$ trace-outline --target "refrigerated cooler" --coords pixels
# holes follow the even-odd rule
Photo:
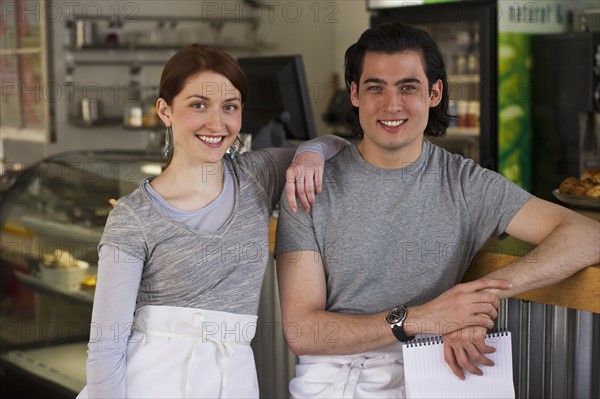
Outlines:
[[[476,1],[415,5],[386,8],[389,3],[372,1],[368,3],[371,13],[371,27],[388,22],[402,22],[425,29],[437,43],[444,58],[448,75],[450,100],[449,113],[454,116],[445,136],[441,138],[428,138],[434,143],[451,151],[472,159],[481,165],[497,171],[497,5],[495,1],[477,0]]]
[[[600,168],[600,32],[574,32],[569,33],[533,35],[531,44],[532,62],[531,81],[532,85],[533,147],[532,155],[533,165],[533,193],[540,198],[556,201],[552,193],[566,177],[579,177],[587,170]]]

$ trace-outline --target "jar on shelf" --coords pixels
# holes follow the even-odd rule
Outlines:
[[[121,24],[117,21],[111,21],[109,24],[105,40],[105,44],[110,47],[118,47],[121,43]]]
[[[151,102],[144,102],[142,122],[143,127],[150,128],[155,128],[159,126],[160,119],[159,119],[155,103]]]
[[[124,113],[124,120],[123,122],[126,127],[138,128],[143,126],[143,106],[139,101],[134,103],[126,103]]]
[[[143,104],[141,100],[141,85],[139,81],[139,71],[136,69],[132,69],[132,77],[130,82],[124,86],[126,90],[125,91],[123,109],[123,124],[125,127],[138,128],[143,126]]]
[[[75,22],[75,27],[76,31],[75,36],[76,48],[79,49],[95,45],[96,31],[96,26],[94,21],[80,19]]]
[[[142,125],[146,128],[157,128],[160,124],[160,119],[159,119],[156,107],[156,102],[158,94],[158,87],[154,86],[144,87],[143,115],[143,120]]]

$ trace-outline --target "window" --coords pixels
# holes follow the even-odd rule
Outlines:
[[[48,82],[47,37],[47,13],[52,11],[45,0],[0,0],[0,134],[2,139],[8,139],[47,142],[51,140],[51,128],[50,107],[52,95]]]

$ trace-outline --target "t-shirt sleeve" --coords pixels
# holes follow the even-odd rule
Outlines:
[[[467,205],[476,225],[490,230],[480,234],[485,237],[493,236],[500,237],[505,231],[515,214],[534,196],[498,173],[471,163],[465,175],[466,180],[463,184]]]
[[[148,251],[141,223],[133,210],[120,200],[110,212],[100,241],[99,246],[106,245],[119,251],[133,258],[143,260],[147,260]]]
[[[316,237],[311,213],[300,209],[294,214],[290,212],[289,203],[286,196],[282,196],[279,212],[274,255],[276,256],[283,253],[291,253],[299,251],[319,251],[319,247]]]
[[[251,178],[259,187],[271,201],[271,208],[274,208],[279,200],[281,191],[280,186],[284,185],[285,177],[280,178],[281,170],[285,171],[290,162],[293,157],[294,149],[271,149],[263,150],[251,151],[244,153],[237,157],[237,164],[241,171]]]
[[[285,173],[292,162],[297,156],[303,152],[314,152],[320,154],[324,160],[328,160],[340,152],[345,147],[351,144],[348,141],[340,137],[333,135],[324,135],[302,143],[297,149],[283,148],[269,148],[262,150],[270,155],[277,171],[278,179],[277,194],[281,194],[285,187]]]
[[[304,142],[298,147],[294,158],[303,152],[315,152],[323,156],[324,160],[328,160],[340,152],[346,146],[351,145],[348,141],[338,136],[332,135],[324,135],[311,140]]]

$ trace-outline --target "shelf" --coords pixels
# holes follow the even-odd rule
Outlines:
[[[86,306],[90,306],[93,304],[94,292],[92,291],[70,290],[56,285],[56,284],[48,282],[38,277],[18,271],[13,272],[17,279],[23,286],[40,293],[53,295],[57,295],[71,302],[81,304]]]
[[[187,45],[183,43],[179,45],[122,45],[118,46],[110,45],[100,45],[86,46],[81,48],[67,47],[66,50],[70,55],[70,62],[73,66],[120,65],[130,65],[134,63],[141,65],[164,65],[170,56]],[[251,44],[225,43],[210,43],[209,46],[225,51],[241,51],[258,52],[274,48],[274,45],[262,43]],[[157,59],[144,59],[139,57],[140,52],[166,53],[165,57]],[[116,59],[106,59],[107,53]],[[130,55],[126,59],[124,55]]]
[[[446,131],[446,137],[451,138],[477,139],[479,139],[480,131],[479,127],[448,127]]]
[[[30,216],[22,216],[21,219],[24,225],[35,232],[55,237],[57,236],[72,239],[79,241],[94,242],[98,243],[100,241],[104,227],[103,226],[97,227],[91,226],[89,227],[72,224],[50,221]]]
[[[74,393],[78,394],[85,385],[86,381],[86,371],[87,343],[75,343],[38,349],[24,350],[15,350],[5,353],[0,356],[3,362],[23,370],[33,375],[49,381]]]
[[[459,84],[463,83],[476,84],[480,82],[480,78],[479,74],[462,74],[460,75],[450,75],[448,76],[448,80],[450,84]]]
[[[77,119],[73,119],[69,120],[69,123],[74,126],[88,128],[92,128],[96,127],[100,128],[110,126],[117,126],[122,125],[122,117],[116,118],[103,118],[93,122],[94,123],[88,123],[82,120]]]
[[[152,21],[160,23],[175,25],[181,22],[196,22],[213,24],[217,25],[227,23],[244,23],[254,25],[259,24],[260,18],[244,19],[238,16],[227,14],[223,14],[219,17],[201,16],[197,17],[191,16],[172,16],[168,17],[164,16],[136,15],[129,17],[125,16],[124,18],[118,19],[118,21],[125,24],[128,23],[134,23],[144,21]],[[96,21],[102,20],[108,22],[114,22],[115,20],[114,16],[101,15],[99,16],[95,16],[93,20]],[[87,15],[74,15],[70,18],[74,21],[79,20],[91,20]],[[256,8],[269,9],[273,6],[264,4]]]
[[[116,51],[120,52],[125,51],[127,52],[132,51],[176,51],[183,47],[185,44],[177,45],[129,45],[125,44],[121,45],[105,45],[98,44],[94,45],[86,46],[80,48],[70,47],[66,47],[66,50],[75,53],[82,53],[98,51]]]

